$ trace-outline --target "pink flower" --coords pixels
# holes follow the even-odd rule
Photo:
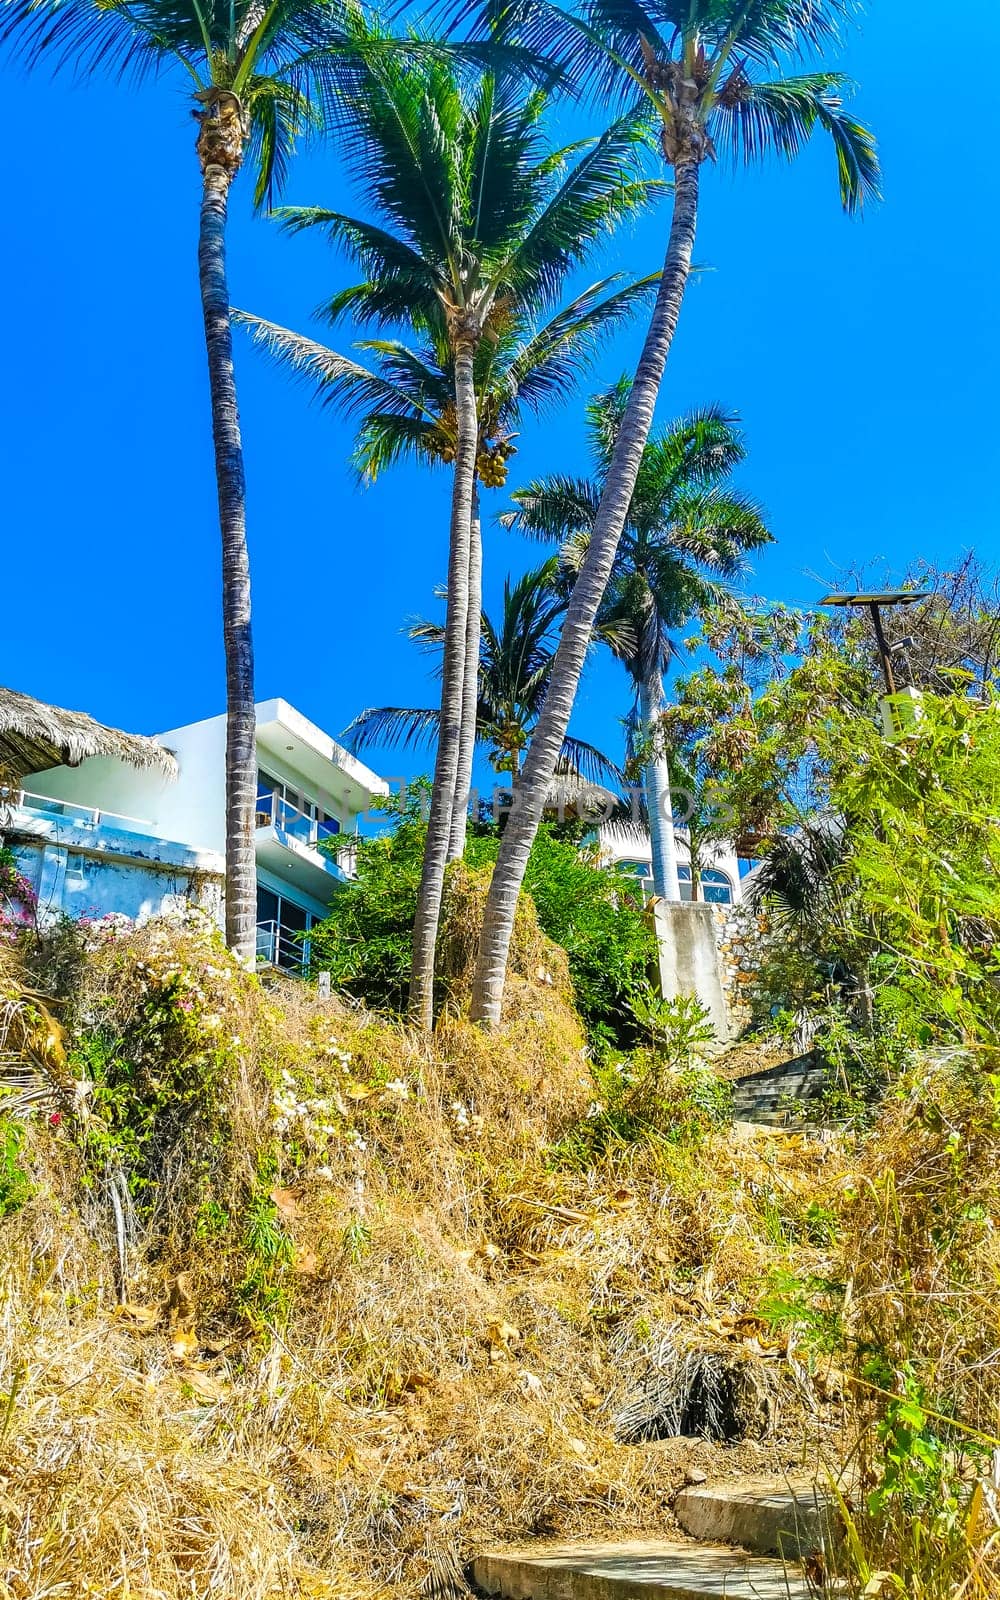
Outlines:
[[[60,1126],[62,1119],[62,1114],[58,1111],[53,1113],[48,1117],[49,1125],[54,1128]]]

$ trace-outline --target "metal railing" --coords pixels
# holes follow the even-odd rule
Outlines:
[[[111,811],[104,808],[80,805],[71,801],[20,790],[12,798],[18,808],[58,816],[78,826],[96,828],[109,821],[118,824],[129,824],[133,828],[149,829],[154,825],[149,819],[141,819]]]
[[[300,935],[284,927],[277,920],[258,922],[256,948],[257,960],[271,966],[299,974],[303,973],[308,965],[308,946]]]
[[[282,798],[278,793],[258,797],[256,809],[256,825],[257,829],[273,826],[302,843],[314,847],[322,840],[339,836],[340,830],[338,823],[325,822],[309,815]]]

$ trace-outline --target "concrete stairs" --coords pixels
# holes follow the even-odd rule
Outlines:
[[[827,1070],[810,1052],[741,1078],[731,1084],[734,1113],[737,1120],[777,1126],[796,1126],[795,1107],[820,1101],[828,1085]]]
[[[674,1509],[678,1522],[689,1538],[548,1546],[485,1553],[474,1561],[472,1571],[478,1589],[504,1600],[809,1600],[819,1592],[806,1574],[818,1551],[828,1545],[833,1516],[829,1503],[812,1488],[765,1482],[688,1487],[678,1495]]]

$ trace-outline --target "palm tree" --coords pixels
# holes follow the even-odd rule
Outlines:
[[[475,373],[477,352],[503,324],[512,304],[550,304],[595,239],[647,202],[651,185],[638,176],[637,161],[644,134],[638,116],[626,115],[569,166],[570,153],[548,150],[542,132],[545,92],[523,93],[513,80],[486,74],[468,89],[441,59],[419,70],[391,55],[362,56],[350,87],[340,91],[348,116],[345,155],[378,220],[361,220],[320,208],[285,210],[284,221],[294,231],[320,226],[361,267],[365,280],[335,295],[325,310],[333,320],[348,312],[361,323],[412,328],[422,335],[444,330],[454,388],[454,451],[441,716],[430,814],[415,924],[410,1005],[411,1021],[427,1030],[432,1024],[434,955],[458,770],[467,653],[471,535],[480,434]]]
[[[729,475],[746,453],[734,420],[713,406],[659,431],[644,447],[610,580],[597,616],[597,633],[626,667],[636,695],[630,720],[643,763],[655,893],[668,900],[680,899],[668,754],[664,749],[661,719],[664,702],[663,674],[677,650],[674,636],[698,608],[719,600],[719,580],[731,580],[744,570],[744,554],[771,540],[758,507],[728,486]],[[532,483],[512,496],[517,508],[501,517],[502,523],[523,533],[563,542],[563,563],[578,572],[586,557],[629,399],[630,383],[625,379],[590,403],[587,414],[594,476],[586,480],[557,475]]]
[[[559,626],[566,604],[565,592],[560,592],[560,562],[555,556],[515,581],[505,579],[502,620],[496,626],[484,610],[481,617],[475,722],[475,742],[484,746],[496,774],[516,775],[543,702]],[[366,708],[344,732],[352,747],[381,743],[409,748],[429,746],[439,737],[441,718],[440,708]],[[557,772],[581,776],[587,783],[621,786],[625,775],[614,762],[589,743],[567,736],[564,740]],[[445,629],[438,623],[418,622],[410,631],[411,638],[436,651],[443,649]]]
[[[351,30],[336,26],[343,13],[327,0],[171,0],[51,0],[9,0],[0,28],[0,39],[31,67],[45,63],[79,72],[106,71],[136,80],[171,66],[186,72],[198,125],[196,148],[202,176],[198,261],[207,356],[222,549],[223,609],[227,691],[226,813],[226,935],[229,946],[250,963],[255,953],[256,873],[253,831],[256,779],[254,684],[243,455],[233,364],[226,259],[226,222],[231,185],[248,156],[254,172],[254,205],[263,206],[282,182],[297,137],[318,130],[339,55],[352,45]]]
[[[522,773],[490,888],[473,994],[472,1017],[492,1025],[499,1021],[517,900],[562,737],[569,718],[594,625],[626,519],[690,272],[697,225],[702,164],[726,146],[736,161],[747,165],[772,153],[793,159],[818,127],[833,139],[842,204],[850,213],[878,189],[878,161],[873,135],[843,110],[844,77],[823,69],[782,77],[787,62],[834,41],[846,0],[656,0],[588,0],[585,17],[572,18],[544,0],[521,0],[503,7],[505,28],[525,22],[527,36],[561,47],[568,39],[600,92],[616,97],[639,92],[658,120],[663,157],[674,173],[672,216],[663,270],[651,320],[554,663],[548,695]],[[483,0],[492,24],[495,0]]]
[[[504,487],[523,414],[538,415],[570,394],[601,338],[615,329],[656,289],[657,275],[624,285],[617,275],[601,280],[574,296],[539,328],[532,314],[535,305],[509,306],[479,346],[474,364],[479,430],[470,543],[469,589],[461,732],[448,860],[459,859],[464,849],[477,725],[481,598],[480,492]],[[278,362],[307,382],[321,402],[359,420],[354,462],[363,478],[373,482],[383,469],[408,456],[432,464],[454,464],[456,445],[454,378],[446,327],[441,322],[416,350],[397,340],[359,340],[352,347],[370,360],[368,366],[269,321],[239,311],[233,315]]]

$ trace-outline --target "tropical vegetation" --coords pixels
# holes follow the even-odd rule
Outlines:
[[[834,1490],[844,1538],[812,1559],[811,1586],[857,1599],[992,1600],[1000,1588],[997,1216],[1000,1211],[1000,587],[977,559],[904,573],[905,617],[886,615],[886,644],[902,693],[887,699],[866,614],[809,615],[737,592],[769,523],[741,483],[746,445],[735,415],[710,403],[658,428],[653,418],[692,274],[704,174],[721,155],[744,171],[828,138],[846,212],[879,194],[877,146],[828,60],[851,8],[842,0],[442,1],[404,20],[336,0],[8,0],[0,45],[28,67],[126,78],[170,70],[191,96],[201,183],[199,276],[221,538],[227,711],[225,935],[190,906],[132,928],[118,918],[52,922],[8,841],[0,839],[0,1335],[4,1508],[0,1600],[76,1593],[193,1596],[458,1594],[464,1562],[487,1544],[647,1530],[697,1459],[728,1476],[738,1441],[777,1473],[792,1457],[847,1460],[850,1491]],[[441,704],[368,707],[349,726],[351,743],[434,750],[434,774],[385,804],[384,828],[355,842],[353,870],[301,934],[304,982],[253,966],[256,766],[247,501],[231,321],[355,427],[350,463],[369,486],[402,460],[449,474],[445,617],[410,627],[440,672]],[[719,939],[742,952],[728,1001],[745,1034],[726,1050],[698,997],[681,992],[634,870],[609,867],[599,829],[551,799],[560,779],[620,786],[642,769],[658,896],[678,898],[675,824],[683,821],[693,897],[720,841],[754,862]],[[329,239],[358,281],[331,284],[321,313],[339,348],[230,305],[226,231],[232,188],[243,168],[284,233]],[[645,306],[650,318],[633,372],[589,402],[590,475],[560,459],[510,493],[519,435],[572,399],[593,358]],[[821,1097],[786,1108],[799,1132],[734,1130],[743,1072],[807,1056]],[[568,732],[584,670],[605,648],[629,676],[625,758]],[[357,211],[275,203],[304,140],[326,141],[355,186]],[[557,546],[542,564],[487,589],[496,569],[486,490],[504,491],[499,527]],[[662,264],[627,257],[620,231],[670,194]],[[477,757],[510,789],[502,815],[469,805]]]
[[[608,585],[596,615],[595,632],[625,666],[635,695],[628,721],[632,746],[644,769],[646,813],[651,840],[654,890],[663,900],[679,900],[670,745],[664,747],[664,672],[680,651],[677,634],[697,609],[720,603],[723,584],[745,572],[745,556],[770,540],[760,509],[727,481],[746,453],[734,420],[717,408],[708,408],[651,436],[645,445]],[[562,542],[562,565],[576,575],[586,558],[631,388],[625,379],[612,390],[592,400],[588,408],[588,432],[596,476],[586,480],[559,473],[514,492],[515,509],[500,518],[507,527],[538,537]]]
[[[475,733],[476,742],[484,746],[494,773],[516,776],[542,705],[560,623],[567,603],[558,560],[554,557],[515,580],[505,579],[502,616],[496,626],[484,610],[480,618]],[[364,709],[345,731],[345,736],[358,750],[372,743],[413,748],[435,743],[440,726],[439,708],[382,707]],[[626,777],[612,759],[587,742],[566,736],[556,776],[580,775],[585,781],[623,786]],[[443,648],[445,630],[439,623],[419,622],[410,629],[411,637],[437,653]]]
[[[253,167],[255,207],[269,206],[284,181],[296,142],[322,128],[321,106],[329,102],[338,70],[356,48],[349,13],[322,0],[287,0],[261,8],[252,0],[201,4],[196,0],[164,5],[155,0],[37,4],[35,0],[13,0],[0,23],[0,42],[32,68],[63,70],[88,76],[107,73],[139,85],[151,73],[169,70],[180,76],[194,103],[202,192],[197,257],[207,359],[222,558],[223,627],[227,698],[226,806],[226,927],[228,944],[252,965],[255,956],[256,884],[253,820],[257,786],[254,675],[244,462],[234,369],[226,253],[226,225],[231,186],[246,161]]]
[[[789,61],[822,49],[835,39],[844,8],[835,0],[763,0],[746,6],[741,0],[703,0],[650,8],[617,0],[594,0],[583,18],[527,2],[513,13],[524,21],[529,36],[567,54],[607,103],[640,94],[658,120],[663,158],[674,174],[671,222],[656,301],[559,644],[545,707],[520,778],[515,814],[503,840],[486,913],[473,1005],[475,1018],[492,1025],[500,1020],[507,954],[523,874],[574,699],[598,610],[612,570],[691,270],[697,225],[702,166],[725,149],[743,166],[772,153],[792,159],[818,128],[830,136],[835,149],[841,203],[849,212],[878,192],[879,166],[873,135],[843,109],[844,78],[828,69],[781,77]]]
[[[358,322],[405,329],[428,339],[451,379],[443,426],[454,459],[440,723],[423,875],[414,924],[411,1017],[426,1029],[433,1021],[433,967],[445,867],[452,851],[460,852],[467,798],[458,798],[459,773],[474,742],[477,593],[470,598],[470,570],[479,574],[478,539],[473,540],[477,478],[494,476],[483,450],[503,460],[507,443],[481,434],[476,366],[481,348],[514,336],[553,308],[570,271],[585,260],[593,242],[645,205],[658,186],[642,175],[643,121],[630,112],[575,157],[548,148],[544,130],[545,93],[525,90],[515,78],[488,73],[467,86],[451,67],[436,60],[423,70],[397,57],[380,53],[362,59],[345,99],[344,152],[375,220],[317,208],[286,208],[283,222],[292,231],[321,227],[365,273],[364,281],[336,293],[326,311],[335,320],[347,310]],[[373,398],[412,416],[411,396],[389,382],[341,366],[336,382],[348,405],[361,410],[370,434]],[[556,351],[542,365],[540,381],[558,394],[576,344],[598,325],[602,313],[591,307],[586,325],[571,338],[560,328]],[[522,349],[523,372],[506,373],[506,385],[518,391],[535,361]],[[398,344],[379,349],[383,364],[411,365]],[[493,398],[487,372],[483,396]],[[443,448],[440,426],[433,439]]]

